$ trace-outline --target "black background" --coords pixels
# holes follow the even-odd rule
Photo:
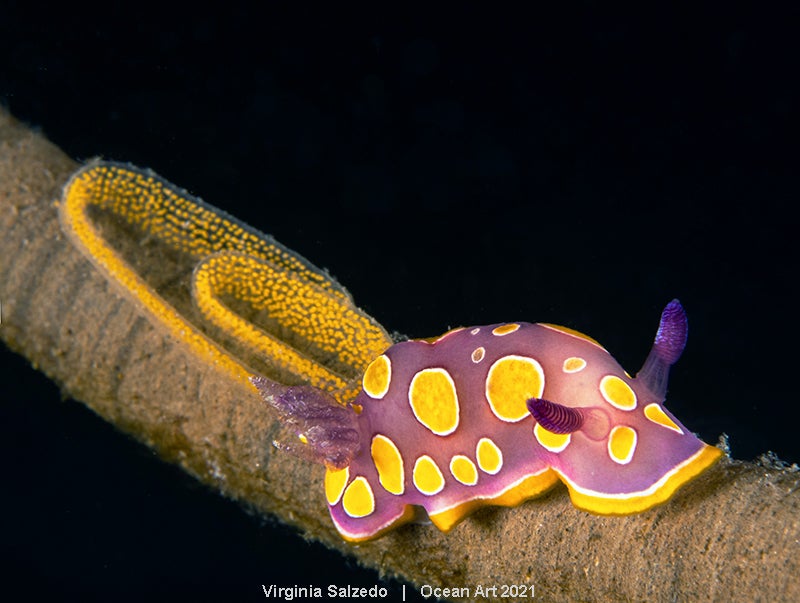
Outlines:
[[[389,329],[415,337],[436,335],[453,326],[518,320],[554,322],[582,330],[602,342],[630,373],[639,369],[654,335],[660,310],[672,297],[680,297],[690,317],[689,347],[673,372],[668,407],[711,444],[727,432],[734,457],[747,460],[771,449],[788,462],[800,461],[796,422],[797,169],[797,12],[702,6],[681,12],[613,12],[586,2],[557,15],[530,7],[528,13],[458,7],[391,14],[318,7],[241,9],[231,4],[180,11],[109,6],[100,11],[26,9],[0,2],[0,102],[80,161],[98,156],[147,167],[267,233],[336,275],[361,306]],[[61,401],[58,389],[19,358],[2,349],[1,453],[4,463],[2,563],[18,585],[65,600],[258,600],[261,584],[374,584],[378,575],[292,535],[291,530],[254,518],[169,466],[73,401]]]

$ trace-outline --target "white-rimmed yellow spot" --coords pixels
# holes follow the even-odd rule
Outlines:
[[[672,430],[682,435],[684,433],[680,427],[666,414],[659,404],[655,403],[651,403],[644,408],[644,413],[647,419],[657,424]]]
[[[375,501],[373,491],[365,477],[359,475],[348,485],[342,498],[343,509],[351,517],[358,518],[367,516],[374,512],[375,506]]]
[[[633,428],[626,426],[618,426],[613,428],[610,434],[608,444],[608,452],[611,459],[618,464],[628,464],[632,459],[637,443],[637,433]]]
[[[413,471],[413,482],[418,491],[425,495],[430,496],[437,494],[444,488],[444,478],[441,471],[438,466],[432,458],[426,455],[422,455],[416,460]]]
[[[539,363],[532,358],[514,355],[510,355],[499,359],[490,367],[486,381],[485,394],[490,407],[494,415],[501,420],[507,422],[518,422],[530,414],[525,401],[531,398],[542,396],[545,381],[543,369]]]
[[[382,399],[388,391],[390,385],[392,369],[390,359],[385,355],[381,355],[370,363],[365,372],[362,381],[362,385],[365,393],[374,399]]]
[[[340,470],[327,469],[324,480],[324,488],[327,501],[331,506],[336,505],[339,501],[346,485],[349,479],[349,468],[345,467],[344,469]]]
[[[515,323],[509,323],[511,324],[506,324],[496,327],[492,330],[492,334],[496,336],[502,336],[510,334],[516,331],[520,328],[520,325]]]
[[[463,455],[454,455],[450,462],[450,472],[456,480],[465,485],[472,486],[477,484],[478,478],[477,470],[475,464],[467,457]]]
[[[637,404],[637,398],[635,393],[629,385],[622,379],[614,375],[606,375],[601,379],[599,388],[603,398],[613,406],[621,410],[629,411],[635,409]]]
[[[570,357],[565,359],[562,366],[563,373],[574,373],[582,371],[587,365],[586,360],[580,357]]]
[[[472,351],[471,358],[472,362],[477,364],[481,362],[485,356],[485,347],[479,347]]]
[[[556,453],[560,452],[567,448],[567,447],[571,441],[571,434],[556,434],[545,429],[538,423],[536,423],[533,430],[534,435],[536,439],[543,447],[549,451]]]
[[[389,492],[396,495],[402,495],[404,491],[404,476],[403,459],[397,447],[392,440],[382,434],[378,434],[373,437],[371,445],[371,454],[374,464],[379,475],[379,480],[382,486]]]
[[[477,327],[473,329],[470,332],[471,335],[475,335],[479,333],[481,328]]]
[[[493,475],[497,474],[502,469],[503,463],[503,456],[501,451],[493,441],[489,438],[484,437],[480,439],[476,447],[476,458],[480,469],[486,473]]]
[[[454,381],[448,372],[442,368],[428,368],[417,372],[412,379],[409,389],[408,398],[414,415],[418,421],[436,435],[445,436],[455,431],[459,422],[459,404]]]

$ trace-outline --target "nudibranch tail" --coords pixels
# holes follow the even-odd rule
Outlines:
[[[652,348],[641,370],[637,373],[636,378],[648,387],[653,394],[663,400],[666,394],[670,367],[679,359],[685,347],[688,334],[688,323],[685,311],[677,298],[673,300],[663,309],[658,329]]]
[[[324,464],[331,469],[341,470],[349,465],[360,446],[360,437],[356,420],[358,415],[352,407],[339,404],[333,396],[317,388],[306,386],[285,387],[262,377],[253,376],[249,379],[267,403],[277,410],[286,425],[290,426],[298,437],[300,445],[281,442],[281,447],[299,456]]]
[[[580,409],[576,408],[572,408],[540,398],[532,398],[527,401],[527,406],[533,417],[543,428],[552,433],[564,435],[578,431],[584,425],[584,416]]]

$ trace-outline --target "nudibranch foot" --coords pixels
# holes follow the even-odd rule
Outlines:
[[[618,492],[610,493],[590,490],[582,487],[564,473],[557,471],[560,478],[568,487],[571,501],[575,507],[596,515],[620,516],[641,513],[670,500],[678,489],[716,463],[723,456],[723,451],[716,447],[705,444],[694,438],[700,443],[700,447],[695,454],[672,467],[663,477],[653,484],[637,492]]]
[[[253,376],[250,380],[257,389],[264,400],[277,410],[285,424],[291,427],[299,439],[300,445],[280,442],[280,447],[300,456],[323,464],[330,469],[343,469],[349,465],[360,446],[360,436],[357,421],[357,413],[352,407],[339,404],[333,396],[320,389],[309,386],[283,386],[262,377]]]

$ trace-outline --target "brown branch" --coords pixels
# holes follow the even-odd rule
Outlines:
[[[367,565],[418,584],[472,588],[482,585],[535,584],[537,597],[546,600],[637,600],[660,601],[745,600],[800,601],[800,472],[726,460],[684,488],[666,505],[642,514],[620,518],[598,517],[573,509],[563,488],[514,510],[484,509],[445,536],[430,526],[407,526],[381,539],[355,547],[342,542],[331,525],[321,491],[322,470],[275,451],[268,445],[274,425],[254,390],[232,382],[194,356],[181,342],[167,337],[106,281],[60,232],[55,205],[64,183],[78,166],[44,138],[24,128],[0,110],[0,335],[8,346],[28,358],[69,394],[201,480],[258,512],[270,514]]]

